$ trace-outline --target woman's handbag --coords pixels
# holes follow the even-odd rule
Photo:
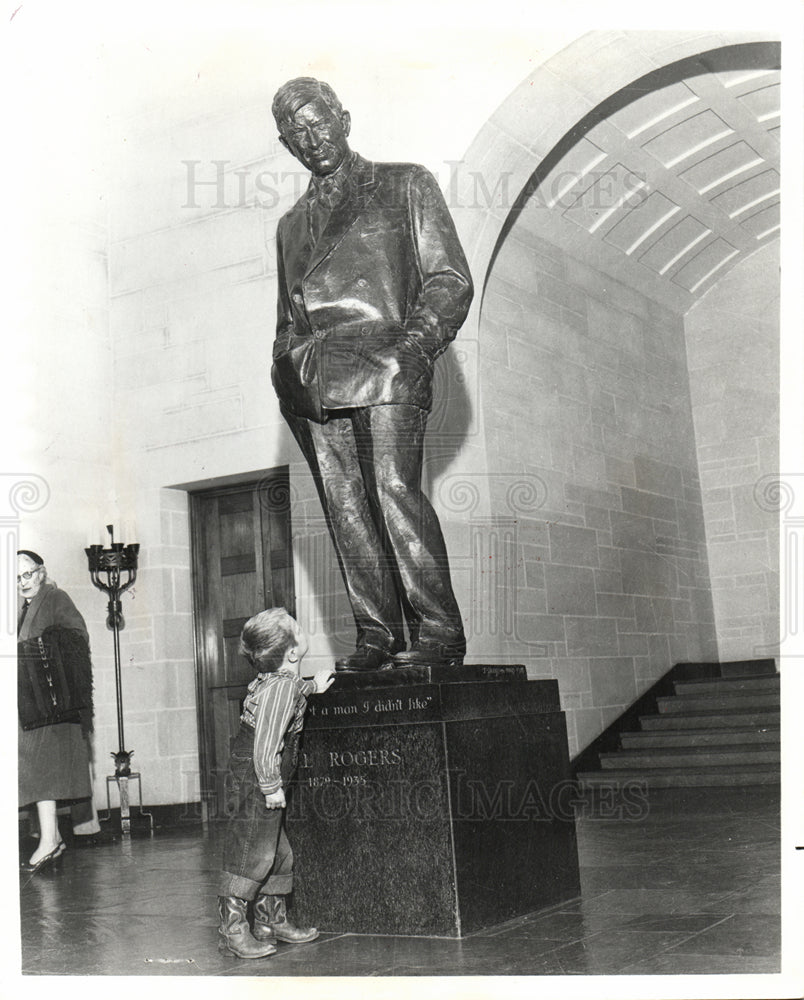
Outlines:
[[[80,631],[53,626],[44,631],[41,636],[18,642],[18,707],[20,723],[24,731],[63,722],[80,722],[87,731],[91,723],[92,705],[92,673],[88,642]]]

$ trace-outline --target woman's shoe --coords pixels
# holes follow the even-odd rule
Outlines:
[[[22,863],[20,867],[21,872],[27,874],[35,874],[47,867],[54,864],[62,855],[66,851],[66,846],[63,841],[60,841],[54,850],[38,860],[38,862],[32,864],[30,861]]]

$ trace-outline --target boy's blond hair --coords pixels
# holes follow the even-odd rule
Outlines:
[[[259,672],[275,672],[282,664],[288,650],[296,643],[296,621],[283,606],[264,610],[248,620],[242,630],[237,651]]]

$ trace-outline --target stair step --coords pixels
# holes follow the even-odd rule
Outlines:
[[[676,730],[662,730],[622,733],[620,738],[623,749],[640,749],[644,747],[695,746],[724,746],[729,745],[746,746],[769,743],[779,744],[780,731],[779,726],[761,726],[757,727],[742,727],[727,729],[711,729],[695,728]]]
[[[745,692],[726,693],[694,695],[677,695],[657,698],[657,705],[660,713],[674,713],[692,711],[723,709],[758,708],[778,708],[780,700],[778,691],[762,692],[751,691]]]
[[[721,676],[728,677],[743,676],[747,674],[776,674],[776,661],[772,658],[759,659],[739,661],[726,661],[719,664],[720,668]]]
[[[694,679],[675,682],[674,689],[677,695],[693,694],[698,695],[706,693],[729,693],[739,691],[779,691],[779,676],[760,675],[742,677],[713,679],[709,678]]]
[[[737,661],[725,661],[720,663],[706,662],[698,662],[682,663],[675,665],[686,672],[690,672],[690,668],[705,668],[709,670],[716,668],[719,672],[721,677],[731,677],[749,675],[771,675],[776,673],[776,664],[774,658],[761,658]]]
[[[712,767],[761,764],[772,764],[780,762],[780,748],[771,744],[761,744],[753,747],[743,748],[738,747],[696,748],[669,747],[664,749],[648,748],[637,750],[622,750],[611,753],[600,754],[600,762],[603,769],[632,768],[647,768]]]
[[[653,788],[670,787],[712,787],[778,784],[780,780],[780,770],[778,766],[765,764],[749,765],[744,764],[730,767],[705,768],[693,767],[688,768],[639,770],[626,768],[622,769],[579,773],[577,779],[582,787],[605,786],[611,785],[621,787],[626,784],[641,783]]]
[[[780,710],[746,708],[742,710],[725,711],[700,711],[681,713],[666,713],[662,715],[640,716],[640,724],[643,730],[672,729],[690,729],[706,727],[721,728],[733,728],[737,726],[753,726],[780,725]]]

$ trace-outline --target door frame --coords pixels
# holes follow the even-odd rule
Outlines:
[[[201,594],[204,586],[201,568],[202,558],[202,540],[200,507],[203,499],[213,496],[218,497],[239,492],[250,486],[256,487],[266,479],[283,479],[289,487],[289,466],[284,464],[267,469],[207,480],[194,484],[183,484],[188,494],[191,563],[191,579],[193,618],[193,638],[198,736],[199,786],[201,804],[202,822],[208,822],[210,798],[216,795],[216,787],[214,781],[210,784],[210,757],[208,747],[208,736],[213,706],[208,704],[206,679],[209,673],[209,662],[203,630]],[[293,599],[289,612],[294,615],[295,601],[295,576],[294,572]],[[292,518],[290,524],[292,534]]]

